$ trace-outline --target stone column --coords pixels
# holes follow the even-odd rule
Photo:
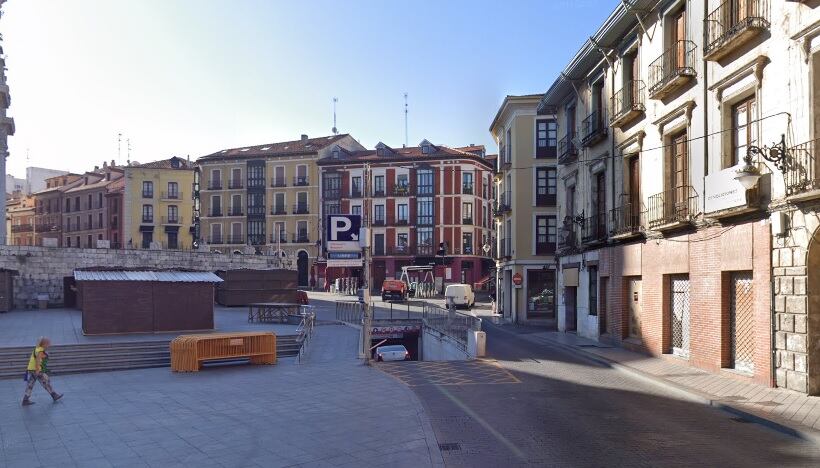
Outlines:
[[[5,61],[2,48],[0,46],[0,176],[0,205],[4,212],[2,231],[0,229],[0,245],[4,245],[7,243],[6,234],[6,216],[5,212],[6,200],[6,159],[8,155],[7,137],[14,134],[14,122],[12,118],[6,116],[6,112],[10,104],[10,97],[5,75]],[[7,0],[0,0],[0,9],[2,5]],[[2,17],[2,11],[0,11],[0,17]]]

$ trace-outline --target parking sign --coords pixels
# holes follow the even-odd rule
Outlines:
[[[360,251],[359,236],[361,224],[361,215],[337,214],[332,215],[327,215],[326,222],[327,252]]]

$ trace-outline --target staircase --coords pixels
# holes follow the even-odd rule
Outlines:
[[[127,342],[67,345],[52,345],[49,349],[49,369],[52,374],[60,374],[123,370],[158,367],[170,367],[169,340],[159,341]],[[34,347],[21,347],[0,348],[0,379],[9,378],[22,378]],[[277,335],[277,357],[281,358],[298,356],[300,345],[296,340],[296,335]]]

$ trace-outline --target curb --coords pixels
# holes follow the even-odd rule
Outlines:
[[[794,427],[771,418],[767,418],[737,406],[729,404],[693,389],[669,381],[608,358],[587,351],[582,348],[541,336],[534,339],[501,328],[497,326],[495,328],[510,335],[519,336],[533,343],[547,344],[573,352],[583,358],[618,370],[683,396],[688,399],[720,410],[784,434],[809,441],[820,446],[820,431]]]

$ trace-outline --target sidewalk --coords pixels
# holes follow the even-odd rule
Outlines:
[[[498,328],[517,334],[522,338],[532,342],[559,346],[608,366],[615,367],[679,392],[683,392],[696,401],[727,411],[782,432],[820,443],[820,397],[812,397],[785,389],[767,387],[757,384],[743,382],[728,376],[708,372],[703,370],[596,342],[573,334],[553,331],[535,331],[531,329],[506,325]]]

